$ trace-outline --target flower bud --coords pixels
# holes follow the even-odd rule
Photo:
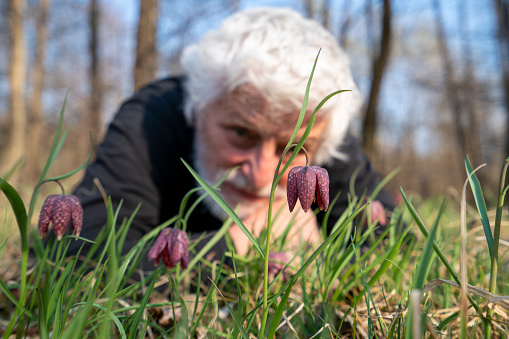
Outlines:
[[[72,224],[72,234],[78,236],[81,230],[83,221],[83,210],[78,197],[71,195],[49,195],[43,204],[39,218],[38,229],[41,237],[45,237],[47,234],[50,222],[53,224],[53,231],[58,240],[61,240],[68,228],[70,223]]]
[[[300,201],[301,206],[305,213],[311,206],[315,198],[320,209],[323,210],[327,210],[329,203],[329,176],[327,170],[318,166],[298,166],[293,168],[289,171],[287,185],[287,199],[289,206],[290,212],[292,212],[298,199]]]
[[[148,258],[155,261],[155,265],[158,265],[161,259],[162,259],[166,267],[169,268],[175,267],[180,261],[182,268],[186,269],[188,265],[188,261],[189,243],[187,234],[183,231],[171,227],[167,227],[161,232],[155,241],[148,254]]]

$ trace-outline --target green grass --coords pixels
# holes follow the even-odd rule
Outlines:
[[[282,274],[269,281],[268,296],[268,328],[279,337],[311,338],[362,337],[411,337],[416,323],[425,337],[457,337],[461,335],[460,289],[454,285],[455,276],[460,277],[461,238],[460,201],[439,198],[419,199],[406,199],[415,216],[408,212],[408,206],[402,205],[395,210],[384,237],[374,238],[370,227],[364,232],[355,232],[364,221],[350,217],[363,206],[354,198],[342,221],[338,221],[335,235],[318,255],[311,249],[302,249],[288,266],[294,277],[302,271],[298,278],[285,281]],[[142,338],[150,332],[156,338],[197,337],[202,333],[207,333],[206,337],[247,337],[258,334],[262,317],[263,258],[253,248],[246,258],[229,252],[225,255],[233,258],[234,268],[201,258],[196,260],[192,270],[159,268],[139,283],[130,282],[129,276],[146,253],[148,246],[161,229],[176,222],[178,215],[142,239],[140,245],[123,257],[118,249],[107,245],[99,255],[100,263],[80,263],[74,258],[64,258],[62,254],[68,242],[74,240],[69,236],[44,248],[37,235],[31,234],[29,246],[34,252],[34,261],[27,269],[24,299],[20,298],[21,276],[5,281],[1,278],[3,308],[1,332],[8,338],[9,330],[18,333],[22,337],[36,330],[43,339],[51,332],[53,338],[76,337],[76,332],[91,338],[99,337]],[[483,337],[486,333],[486,305],[490,282],[491,261],[483,227],[475,207],[466,208],[468,230],[467,283],[479,290],[469,290],[469,295],[478,311],[471,306],[465,316],[469,337]],[[507,301],[494,312],[490,328],[491,337],[507,337]],[[96,241],[113,244],[130,224],[125,221],[120,229],[114,229],[116,211],[108,207],[111,218],[109,225]],[[408,310],[413,289],[427,292],[417,304],[417,313]],[[507,281],[499,276],[495,292],[496,296],[507,296],[509,291]],[[499,268],[508,268],[507,248],[499,247]],[[2,264],[5,256],[12,255],[6,248],[13,239],[9,239],[1,245]],[[214,277],[214,284],[201,282],[201,275],[208,273]],[[431,236],[426,237],[414,220],[417,216],[421,227],[429,226]],[[489,220],[494,223],[493,213],[488,211]],[[172,293],[160,294],[165,287]],[[266,239],[262,237],[256,240],[261,243]],[[419,321],[411,322],[416,315]],[[5,218],[4,223],[13,221]]]
[[[246,256],[240,256],[231,248],[219,261],[210,262],[206,258],[206,249],[197,252],[192,242],[189,246],[193,256],[188,269],[159,267],[136,281],[137,268],[160,231],[166,227],[185,225],[197,204],[187,206],[189,195],[183,199],[179,213],[147,234],[126,255],[121,255],[126,232],[136,214],[125,220],[117,220],[122,203],[114,210],[110,200],[106,205],[108,222],[96,239],[86,240],[93,243],[89,251],[69,258],[65,256],[66,248],[77,237],[67,236],[59,242],[52,238],[45,248],[32,222],[32,216],[36,214],[41,186],[47,182],[65,179],[84,167],[58,177],[48,178],[47,174],[63,146],[67,131],[62,132],[63,110],[47,163],[26,204],[13,186],[0,177],[0,189],[5,197],[0,207],[0,231],[10,236],[18,225],[19,235],[0,242],[0,333],[5,339],[15,334],[17,338],[31,337],[34,333],[41,338],[225,338],[275,337],[280,338],[404,338],[508,337],[509,283],[505,277],[509,264],[507,246],[499,242],[508,218],[503,208],[506,193],[505,176],[508,160],[502,166],[498,199],[489,210],[481,186],[467,158],[465,164],[465,186],[461,197],[434,197],[423,199],[400,190],[404,202],[393,211],[389,224],[381,235],[375,233],[377,225],[366,223],[368,207],[363,197],[351,197],[349,206],[322,244],[312,248],[303,244],[286,267],[288,275],[279,274],[275,276],[267,274],[269,251],[285,251],[285,240],[270,238],[270,228],[255,238],[244,228],[253,245]],[[224,235],[233,222],[242,225],[235,212],[221,200],[214,188],[203,183],[203,188],[217,200],[231,217],[208,243],[210,247]],[[473,200],[473,204],[466,205],[468,193]],[[281,175],[274,175],[274,186]],[[227,259],[233,263],[232,267],[224,264]],[[301,141],[291,157],[296,155]],[[189,165],[189,170],[201,180]]]

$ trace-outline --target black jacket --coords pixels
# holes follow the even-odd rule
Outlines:
[[[178,214],[181,201],[185,194],[197,185],[193,177],[181,162],[182,157],[188,164],[193,164],[193,151],[194,129],[186,123],[183,113],[183,105],[184,95],[182,85],[182,78],[175,77],[157,81],[142,89],[123,104],[110,125],[103,142],[97,149],[95,161],[88,166],[84,177],[75,192],[82,201],[84,212],[84,221],[81,236],[94,240],[106,221],[106,211],[104,201],[92,180],[97,177],[116,207],[123,199],[118,221],[130,216],[140,202],[142,205],[136,216],[128,234],[124,252],[131,248],[142,236],[156,226]],[[356,194],[371,193],[381,180],[355,139],[349,134],[341,146],[341,151],[349,157],[347,161],[335,160],[330,166],[326,166],[330,177],[330,191],[331,199],[340,191],[339,199],[332,209],[328,223],[329,231],[347,207],[350,180],[356,169],[360,169],[355,184]],[[204,205],[200,204],[191,216],[186,230],[194,234],[216,231],[223,223],[210,214]],[[377,198],[389,209],[393,208],[392,198],[382,189]],[[227,249],[223,240],[214,249],[221,255]],[[76,252],[82,242],[71,242],[71,252]],[[320,212],[317,217],[320,223],[324,214]]]

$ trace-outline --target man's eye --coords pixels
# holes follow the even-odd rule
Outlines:
[[[247,137],[249,133],[246,129],[242,128],[235,128],[234,130],[235,134],[239,137]]]
[[[258,134],[253,131],[243,127],[232,126],[227,128],[230,143],[236,147],[241,148],[249,148],[255,145],[259,140]]]

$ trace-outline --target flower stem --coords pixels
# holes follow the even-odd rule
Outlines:
[[[264,338],[264,334],[267,320],[268,316],[268,267],[269,261],[270,241],[272,221],[272,213],[274,196],[275,190],[280,179],[283,173],[279,173],[282,162],[282,160],[290,149],[296,147],[298,144],[292,144],[287,146],[283,152],[278,163],[273,180],[269,200],[268,214],[267,227],[267,236],[265,252],[264,265],[263,298],[263,314],[261,326],[259,334],[259,338]],[[304,151],[306,158],[306,166],[308,163],[308,156],[307,152],[304,147],[300,147],[302,148],[294,150],[297,152],[301,149]]]
[[[309,166],[309,159],[308,154],[305,148],[303,147],[300,149],[303,150],[305,155],[306,161],[306,166]]]
[[[273,198],[275,190],[276,185],[273,184],[272,186],[269,203],[268,213],[267,234],[267,238],[265,251],[264,266],[263,296],[263,314],[261,327],[259,335],[260,338],[264,338],[264,334],[268,315],[268,265],[269,259],[270,241],[272,218],[272,212]],[[279,165],[278,168],[279,171]]]
[[[65,195],[65,190],[63,186],[60,182],[59,180],[54,181],[59,185],[62,191],[62,195]]]

